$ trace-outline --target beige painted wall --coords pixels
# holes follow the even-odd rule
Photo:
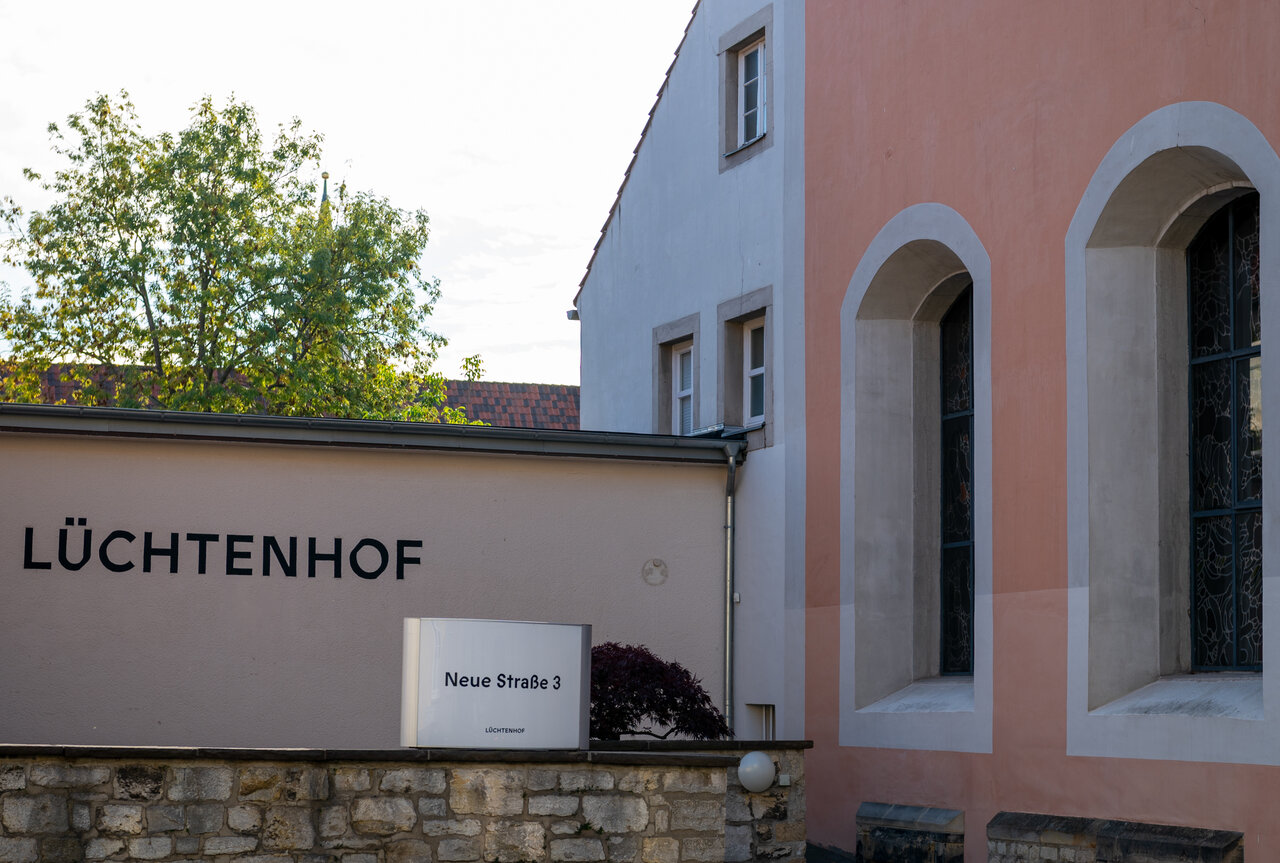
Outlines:
[[[401,620],[405,616],[495,618],[592,624],[595,640],[640,643],[693,669],[718,703],[723,688],[723,468],[584,459],[347,449],[330,447],[24,435],[0,436],[0,741],[10,743],[359,748],[398,746]],[[421,539],[421,565],[407,565],[404,580],[394,580],[394,565],[374,581],[355,577],[346,562],[341,580],[322,562],[315,578],[259,575],[262,535],[298,536],[301,558],[312,535],[324,551],[340,536],[345,552],[366,536],[393,547],[396,539]],[[178,574],[169,574],[166,557],[153,558],[153,572],[142,573],[143,531],[154,531],[156,545],[167,546],[170,531],[252,535],[249,576],[226,574],[225,542],[210,543],[207,573],[197,574],[196,543],[181,542]],[[58,534],[67,517],[85,518],[94,536],[95,557],[82,570],[69,573],[57,563]],[[130,572],[109,572],[95,556],[101,539],[118,528],[138,537],[111,545],[115,559],[137,561]],[[640,569],[651,557],[667,562],[669,579],[656,587],[645,582]],[[24,569],[25,528],[33,527],[33,561],[53,563],[49,570]],[[72,527],[71,559],[78,558],[79,527]]]

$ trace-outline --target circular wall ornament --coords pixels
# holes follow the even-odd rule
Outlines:
[[[658,586],[664,583],[668,577],[668,568],[665,562],[657,557],[646,561],[643,565],[641,573],[644,581],[651,586]]]

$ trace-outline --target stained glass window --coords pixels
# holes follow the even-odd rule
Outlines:
[[[1208,220],[1187,250],[1188,286],[1189,405],[1191,526],[1191,604],[1192,664],[1196,670],[1261,670],[1262,623],[1261,586],[1262,569],[1262,413],[1258,194],[1252,193],[1229,203]]]
[[[942,466],[941,475],[941,654],[940,669],[942,674],[973,674],[973,434],[974,426],[972,285],[958,297],[940,322],[941,432]]]

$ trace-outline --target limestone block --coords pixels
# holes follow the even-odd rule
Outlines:
[[[597,791],[612,790],[615,784],[614,775],[606,770],[577,770],[573,771],[562,771],[560,777],[560,788],[564,791]]]
[[[252,801],[267,802],[278,800],[280,796],[283,777],[282,771],[278,768],[262,766],[250,766],[239,769],[239,799]]]
[[[7,766],[0,766],[0,792],[25,789],[26,785],[26,778],[24,768],[20,765],[9,765]]]
[[[783,842],[791,842],[804,841],[807,835],[804,822],[794,821],[784,821],[774,825],[773,832],[775,840]]]
[[[707,769],[685,768],[677,770],[667,771],[663,773],[663,787],[668,792],[705,793],[724,793],[727,786],[726,775],[723,769]]]
[[[255,837],[235,836],[215,836],[204,839],[204,852],[206,856],[220,855],[241,854],[253,851],[257,848],[258,842]]]
[[[446,786],[444,769],[407,768],[387,771],[379,785],[380,790],[395,793],[405,794],[414,792],[430,794],[443,794]]]
[[[451,770],[449,804],[456,814],[514,815],[523,813],[524,801],[523,772],[516,770],[504,770],[459,768]]]
[[[63,796],[46,795],[12,796],[6,797],[0,810],[0,822],[8,833],[21,835],[26,834],[58,833],[65,832],[69,826],[67,801]]]
[[[173,780],[167,794],[170,800],[182,802],[200,800],[226,800],[230,797],[234,775],[231,767],[181,767],[173,769]]]
[[[29,780],[32,784],[47,788],[89,788],[107,783],[110,779],[110,769],[106,767],[75,767],[59,764],[37,764],[30,765]]]
[[[83,850],[81,844],[77,839],[65,837],[44,838],[40,844],[40,863],[81,863],[83,859]]]
[[[388,845],[386,856],[387,863],[431,863],[432,859],[430,845],[420,840],[402,840]]]
[[[642,768],[623,772],[616,778],[616,786],[618,790],[627,792],[642,793],[657,791],[662,787],[662,772],[652,768]]]
[[[441,840],[438,845],[436,855],[438,860],[442,863],[460,863],[460,861],[474,861],[480,859],[480,840],[476,838],[451,838]]]
[[[442,836],[478,836],[481,831],[481,824],[479,820],[469,819],[459,820],[423,821],[423,831],[426,835],[435,837]]]
[[[300,850],[313,847],[316,838],[310,809],[296,806],[274,806],[266,811],[261,832],[262,847],[266,850]]]
[[[607,859],[616,863],[639,863],[640,851],[640,839],[635,836],[615,836],[607,837],[606,845]]]
[[[725,826],[725,863],[741,863],[752,859],[752,843],[751,828],[746,825]]]
[[[358,850],[377,849],[383,847],[383,839],[378,837],[364,837],[351,834],[346,834],[340,837],[320,839],[320,846],[325,849],[337,849]],[[332,855],[325,862],[331,861]]]
[[[348,854],[343,856],[342,863],[379,863],[378,854]]]
[[[544,859],[546,846],[546,831],[542,824],[534,822],[512,821],[497,821],[489,824],[484,839],[483,859],[497,863],[520,863],[526,861]]]
[[[82,802],[72,802],[70,806],[70,825],[72,830],[80,832],[85,832],[92,828],[92,808],[88,803]]]
[[[186,820],[188,832],[193,834],[216,833],[222,829],[224,808],[217,804],[195,804],[186,806]]]
[[[235,863],[294,863],[294,859],[290,856],[284,855],[253,855],[249,856],[243,856],[235,858]],[[325,863],[329,863],[332,858],[321,858]]]
[[[418,799],[418,812],[425,818],[443,818],[447,816],[447,804],[444,798],[436,797],[423,797]]]
[[[333,786],[336,791],[342,793],[364,791],[370,790],[372,786],[370,771],[366,769],[356,768],[338,768],[333,771]]]
[[[594,827],[607,833],[642,832],[649,824],[649,808],[644,798],[634,795],[584,795],[582,802],[582,818]]]
[[[189,836],[182,836],[174,838],[174,852],[177,854],[198,854],[201,841],[199,837]]]
[[[670,814],[669,809],[664,807],[653,809],[653,819],[654,831],[659,834],[664,834],[670,831]]]
[[[681,840],[681,861],[698,861],[698,863],[718,863],[725,860],[725,843],[723,837],[708,838],[696,837]]]
[[[547,768],[533,768],[529,770],[526,782],[526,786],[529,791],[544,791],[556,789],[559,778],[559,771]]]
[[[679,863],[679,840],[669,837],[656,837],[642,839],[641,857],[642,863]]]
[[[0,837],[0,863],[35,863],[37,859],[37,841],[32,839],[4,838]]]
[[[552,840],[550,844],[550,855],[552,861],[566,861],[570,863],[574,861],[605,861],[604,843],[600,839],[590,838],[565,838]]]
[[[774,840],[774,830],[771,822],[756,822],[755,827],[755,833],[758,842],[769,842]]]
[[[730,791],[726,796],[726,821],[731,822],[741,822],[753,820],[749,803],[744,795],[739,792]]]
[[[114,783],[114,794],[117,799],[134,800],[158,800],[161,796],[165,773],[163,768],[145,765],[125,765],[117,768]]]
[[[330,838],[343,835],[349,829],[350,823],[349,813],[346,805],[336,805],[323,808],[319,815],[319,832],[322,837]]]
[[[259,832],[262,824],[262,811],[257,807],[244,805],[228,808],[227,813],[227,824],[229,828],[238,833],[246,834]]]
[[[154,805],[146,808],[146,830],[150,834],[180,830],[185,828],[185,820],[182,806],[168,805]]]
[[[556,835],[576,835],[582,832],[583,825],[576,821],[569,820],[553,822],[550,826],[551,832]]]
[[[88,840],[85,844],[84,853],[86,860],[101,860],[115,855],[124,850],[124,843],[121,839],[109,838],[96,838]],[[0,860],[6,859],[0,853]]]
[[[357,798],[352,802],[351,821],[356,832],[368,835],[387,835],[412,829],[417,820],[417,815],[413,804],[407,797],[380,797],[376,798]]]
[[[570,816],[576,813],[579,803],[578,797],[567,795],[539,795],[528,798],[528,814],[532,816],[552,815],[557,816]]]
[[[109,803],[97,811],[97,827],[100,831],[109,836],[136,836],[142,833],[142,807],[136,803]]]
[[[786,792],[776,792],[750,795],[750,804],[753,815],[756,819],[785,820],[788,816]]]
[[[723,805],[717,799],[678,799],[670,802],[670,829],[675,830],[713,831],[719,832],[725,822],[725,813]]]
[[[283,799],[290,802],[301,801],[321,801],[329,799],[329,786],[328,771],[322,768],[308,767],[304,768],[290,768],[285,771],[282,789]]]
[[[172,839],[168,837],[147,837],[143,838],[132,838],[125,840],[130,858],[142,860],[157,860],[170,855],[172,851]]]

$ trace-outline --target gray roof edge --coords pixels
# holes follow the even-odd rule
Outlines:
[[[0,433],[47,433],[100,436],[216,440],[220,441],[425,450],[713,464],[723,465],[730,456],[741,462],[746,452],[744,441],[602,431],[572,431],[390,421],[184,412],[95,407],[0,403]]]

